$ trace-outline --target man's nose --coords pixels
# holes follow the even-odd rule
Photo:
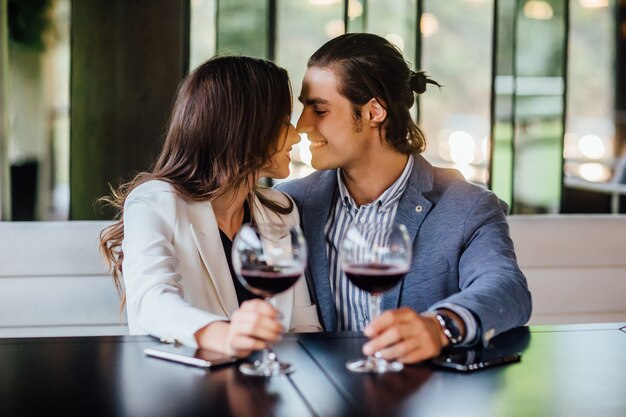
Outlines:
[[[296,128],[299,134],[300,133],[310,133],[312,130],[312,125],[310,121],[310,116],[307,114],[311,112],[304,108],[297,122]]]

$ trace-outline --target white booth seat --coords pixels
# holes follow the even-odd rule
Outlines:
[[[128,334],[125,316],[120,309],[120,298],[116,291],[110,274],[98,248],[99,232],[111,222],[104,221],[63,221],[59,222],[0,222],[0,337],[82,336],[87,335],[119,335]]]
[[[110,222],[100,221],[56,222],[0,222],[0,337],[80,336],[85,335],[115,335],[128,334],[126,318],[120,310],[120,300],[104,261],[98,249],[99,232]],[[520,266],[527,278],[533,298],[533,311],[530,324],[554,324],[608,322],[626,322],[626,215],[520,215],[507,217]]]
[[[605,322],[626,322],[626,215],[516,215],[507,217],[521,270],[525,273],[533,299],[533,311],[530,324],[559,324]]]

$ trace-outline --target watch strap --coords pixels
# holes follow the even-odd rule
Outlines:
[[[438,322],[444,335],[445,335],[451,345],[456,345],[462,341],[462,335],[460,330],[452,318],[444,313],[436,311],[434,315]]]

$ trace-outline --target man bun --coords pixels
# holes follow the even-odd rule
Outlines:
[[[432,84],[441,87],[439,83],[432,79],[423,71],[419,71],[417,72],[411,71],[410,76],[410,86],[411,90],[418,94],[421,94],[425,92],[428,84]]]

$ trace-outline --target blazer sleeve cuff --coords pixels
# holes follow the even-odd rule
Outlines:
[[[187,346],[197,348],[198,346],[195,336],[197,331],[211,323],[218,321],[230,321],[227,317],[213,314],[206,311],[191,307],[185,312],[178,316],[175,323],[171,323],[159,332],[148,332],[161,338],[162,341],[169,343],[180,343]]]
[[[429,311],[434,311],[438,309],[447,309],[455,313],[463,320],[465,327],[465,338],[457,345],[466,347],[474,345],[478,338],[480,331],[478,323],[474,315],[466,308],[456,304],[447,302],[443,302],[434,305]]]

